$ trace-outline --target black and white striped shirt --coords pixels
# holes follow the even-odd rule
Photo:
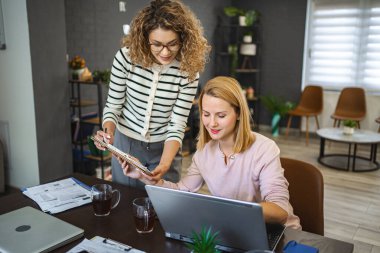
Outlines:
[[[167,65],[161,65],[155,64],[152,68],[148,69],[142,67],[131,62],[129,57],[127,48],[122,48],[115,55],[111,72],[111,77],[108,95],[103,114],[103,124],[108,121],[112,121],[117,127],[120,132],[134,139],[146,142],[155,142],[172,140],[176,140],[181,143],[183,138],[187,120],[198,85],[199,76],[192,82],[179,71],[179,63],[176,59],[171,63]]]

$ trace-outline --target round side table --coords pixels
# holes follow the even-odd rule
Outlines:
[[[353,135],[347,135],[343,134],[343,130],[339,128],[323,128],[316,131],[320,138],[320,151],[318,161],[322,164],[331,168],[350,171],[350,167],[355,172],[359,172],[370,171],[379,169],[379,164],[376,159],[377,151],[377,147],[380,142],[380,134],[372,131],[356,129]],[[348,143],[348,150],[347,154],[325,154],[325,141],[327,140],[335,142]],[[357,145],[362,144],[370,145],[370,152],[369,157],[357,156]],[[351,150],[353,145],[353,151]]]

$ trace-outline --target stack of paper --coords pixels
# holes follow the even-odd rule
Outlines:
[[[83,252],[100,253],[118,253],[122,252],[139,253],[144,253],[146,252],[130,247],[132,246],[129,246],[113,240],[104,238],[99,236],[95,236],[92,240],[85,239],[79,244],[67,252],[68,253],[79,253]]]
[[[42,211],[52,213],[52,214],[57,213],[76,207],[86,204],[91,202],[91,194],[90,187],[84,184],[78,180],[73,178],[69,178],[58,181],[41,185],[31,187],[23,189],[23,194],[24,194],[33,200],[38,204]]]

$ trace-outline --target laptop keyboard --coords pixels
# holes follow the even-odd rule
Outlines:
[[[271,224],[267,223],[266,226],[269,249],[274,250],[282,236],[285,228],[283,225],[279,224]]]

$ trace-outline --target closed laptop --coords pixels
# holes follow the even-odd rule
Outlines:
[[[284,226],[279,224],[265,224],[261,205],[256,203],[240,201],[195,193],[176,190],[161,187],[146,185],[145,187],[158,217],[167,237],[184,241],[191,242],[192,232],[200,232],[203,226],[207,228],[211,227],[213,232],[219,231],[217,239],[219,249],[232,252],[242,252],[255,249],[273,250],[276,246],[284,231]]]
[[[0,252],[11,253],[21,253],[48,252],[77,239],[83,236],[84,230],[59,219],[49,214],[44,213],[30,206],[18,209],[2,215],[0,215]]]

